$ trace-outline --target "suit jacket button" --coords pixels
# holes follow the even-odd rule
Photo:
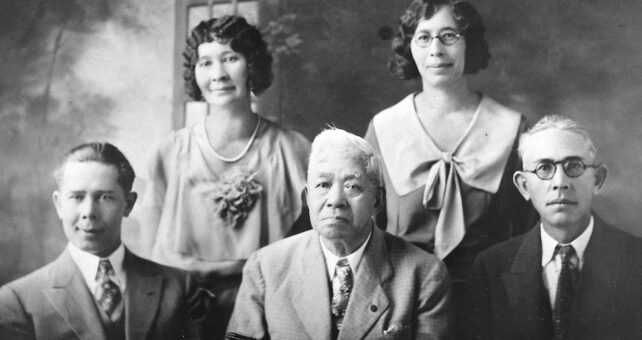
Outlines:
[[[376,312],[378,309],[379,308],[375,305],[371,305],[370,308],[370,309],[372,312]]]

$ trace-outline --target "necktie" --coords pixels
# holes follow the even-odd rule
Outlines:
[[[332,283],[333,296],[332,297],[332,309],[333,319],[338,331],[341,329],[342,322],[348,303],[349,298],[353,285],[353,275],[347,259],[343,258],[338,261],[336,265],[334,277]]]
[[[553,312],[553,321],[554,339],[565,339],[567,335],[569,323],[570,310],[572,302],[574,287],[579,274],[579,260],[576,255],[574,249],[571,245],[562,246],[558,244],[555,251],[560,254],[561,260],[561,270],[559,275]]]
[[[108,259],[101,259],[99,263],[98,270],[96,276],[97,285],[96,292],[96,299],[100,307],[107,315],[111,317],[113,312],[116,310],[122,299],[121,293],[117,285],[111,279],[111,277],[115,277],[114,269]]]

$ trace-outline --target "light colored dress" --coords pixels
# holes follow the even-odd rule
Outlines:
[[[475,256],[482,250],[493,244],[519,234],[530,228],[536,217],[530,204],[521,197],[512,183],[512,173],[521,166],[516,152],[517,136],[527,127],[522,115],[501,105],[487,96],[482,96],[469,127],[452,152],[446,152],[439,149],[419,121],[414,104],[414,93],[400,102],[376,115],[371,122],[365,138],[381,155],[384,165],[384,178],[386,189],[386,205],[387,231],[404,238],[444,260],[449,268],[453,281],[464,280]]]
[[[296,131],[284,129],[267,120],[263,119],[255,140],[248,152],[241,160],[233,163],[225,163],[217,158],[208,141],[204,121],[172,133],[162,141],[154,152],[150,164],[150,181],[143,204],[148,207],[160,207],[162,211],[152,252],[152,259],[160,263],[193,271],[205,272],[223,262],[245,260],[252,252],[289,234],[303,207],[302,193],[305,185],[307,161],[310,150],[310,142]],[[243,191],[254,191],[253,203],[243,202]],[[237,220],[229,218],[238,207],[247,210],[235,215]],[[252,186],[242,185],[244,175],[246,182],[252,181]],[[227,200],[221,198],[227,196]]]

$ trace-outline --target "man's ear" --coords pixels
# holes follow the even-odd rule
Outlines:
[[[136,192],[130,192],[125,196],[126,205],[124,213],[124,217],[128,217],[128,216],[131,212],[138,197]]]
[[[377,189],[374,206],[375,208],[376,214],[380,213],[384,206],[385,198],[385,188],[381,187],[377,188]]]
[[[528,201],[530,200],[530,195],[527,189],[527,179],[525,175],[522,171],[516,171],[513,176],[513,182],[516,187],[525,200]]]
[[[57,190],[56,189],[53,193],[52,198],[56,212],[59,218],[61,218],[60,196],[60,192]]]
[[[600,165],[600,166],[596,168],[594,178],[595,180],[593,192],[594,194],[598,194],[605,183],[608,171],[607,167],[604,165]]]

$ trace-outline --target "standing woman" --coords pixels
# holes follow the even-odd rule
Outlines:
[[[227,16],[200,23],[192,32],[185,51],[185,77],[187,93],[194,99],[208,102],[209,112],[204,120],[189,127],[173,132],[162,141],[152,155],[150,181],[143,201],[148,219],[144,239],[154,261],[195,272],[203,283],[216,297],[215,311],[224,313],[217,315],[215,329],[222,337],[241,278],[241,269],[250,254],[261,247],[294,233],[298,228],[297,222],[303,210],[302,194],[305,184],[305,169],[310,147],[309,141],[297,132],[284,129],[253,112],[251,106],[251,93],[258,95],[268,88],[272,81],[271,56],[259,31],[240,16]]]
[[[400,26],[392,43],[394,56],[389,64],[390,72],[401,79],[421,79],[422,91],[409,95],[395,105],[377,114],[369,124],[366,139],[381,153],[385,166],[384,172],[387,195],[387,231],[401,236],[442,259],[448,267],[453,281],[453,296],[456,301],[474,259],[479,252],[493,244],[519,234],[534,225],[536,218],[530,205],[521,198],[512,184],[512,173],[521,167],[516,151],[518,136],[526,127],[525,119],[521,114],[503,106],[491,98],[470,89],[467,76],[487,67],[490,56],[484,34],[485,29],[479,14],[468,2],[445,0],[414,0],[400,19]]]

